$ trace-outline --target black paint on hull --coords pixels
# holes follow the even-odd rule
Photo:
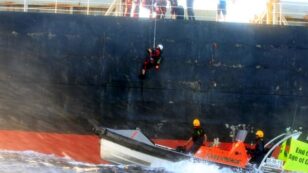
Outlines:
[[[194,21],[158,20],[157,25],[156,41],[165,44],[164,61],[159,72],[150,71],[147,79],[140,82],[138,75],[146,49],[153,44],[153,32],[154,20],[94,16],[0,12],[0,19],[0,128],[5,129],[47,131],[70,133],[91,133],[91,126],[88,122],[89,118],[98,121],[101,125],[113,128],[135,128],[148,129],[144,133],[153,138],[188,138],[190,134],[191,120],[199,116],[210,140],[217,136],[222,140],[230,140],[229,131],[224,124],[248,124],[265,130],[267,139],[277,135],[289,126],[295,128],[302,127],[307,135],[308,91],[308,58],[308,30],[304,27],[280,26],[270,26]]]

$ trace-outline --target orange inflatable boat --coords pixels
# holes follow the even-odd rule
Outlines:
[[[224,148],[217,146],[213,147],[207,146],[201,146],[197,152],[193,155],[179,152],[173,148],[165,146],[155,144],[152,140],[148,139],[140,130],[118,130],[105,128],[101,128],[97,131],[100,137],[100,155],[102,159],[108,161],[112,163],[130,165],[149,166],[153,167],[158,166],[163,163],[169,164],[185,160],[201,161],[206,161],[214,163],[221,165],[229,166],[241,168],[245,168],[248,162],[248,158],[245,147],[244,143],[240,141],[232,144],[229,148]]]
[[[206,146],[201,146],[199,150],[193,155],[197,158],[198,158],[212,162],[218,163],[231,166],[245,168],[247,164],[249,159],[247,153],[245,146],[246,145],[242,142],[231,143],[232,147],[228,150],[221,148],[217,146],[210,147]]]

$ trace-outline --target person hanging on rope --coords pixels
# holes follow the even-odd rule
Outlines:
[[[161,44],[159,44],[155,47],[157,48],[151,48],[147,49],[147,53],[148,55],[143,64],[141,71],[140,78],[144,79],[146,74],[146,72],[147,70],[153,68],[154,66],[156,70],[159,70],[161,62],[161,57],[163,49],[163,45]]]

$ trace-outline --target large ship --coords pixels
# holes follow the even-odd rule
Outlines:
[[[308,36],[307,26],[262,25],[254,24],[208,21],[166,20],[73,14],[18,12],[1,11],[0,16],[0,130],[75,134],[92,134],[93,121],[104,127],[119,129],[140,128],[145,134],[153,139],[186,139],[190,137],[191,123],[194,118],[199,118],[210,140],[218,138],[223,142],[231,142],[234,136],[233,131],[238,128],[246,128],[253,132],[256,129],[263,129],[269,139],[283,132],[286,128],[299,129],[307,136],[308,112],[307,72]],[[150,70],[146,80],[139,80],[138,74],[146,54],[146,49],[160,42],[164,45],[163,60],[160,71]],[[285,23],[285,18],[279,18],[278,22]]]

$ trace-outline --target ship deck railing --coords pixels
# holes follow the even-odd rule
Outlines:
[[[125,6],[125,1],[123,0],[51,0],[0,0],[0,11],[8,11],[31,12],[49,13],[70,14],[98,15],[119,16],[124,16]],[[269,13],[268,7],[264,7],[264,10],[256,14],[247,21],[236,21],[236,19],[233,21],[228,18],[228,13],[225,19],[219,17],[216,9],[193,9],[195,14],[195,20],[214,21],[224,21],[263,24],[286,25],[295,25],[308,26],[308,3],[298,3],[282,2],[273,4],[272,8]],[[164,19],[174,19],[177,18],[173,15],[171,15],[171,6],[168,0],[167,3],[167,11]],[[183,18],[188,20],[187,9],[184,5],[184,14]],[[135,16],[132,11],[128,17],[133,17]],[[242,12],[242,16],[246,16],[245,12]],[[148,8],[154,9],[154,5]],[[132,4],[133,8],[135,4]]]

